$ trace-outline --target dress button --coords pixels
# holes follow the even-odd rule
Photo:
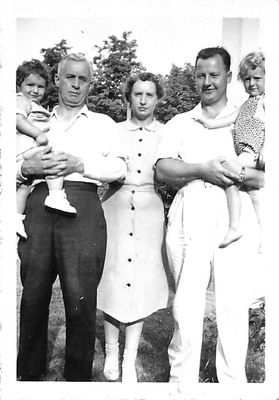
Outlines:
[[[132,190],[131,193],[134,194],[135,192],[135,190]]]
[[[137,170],[138,173],[141,173],[141,170]]]
[[[129,287],[132,285],[129,283],[125,284]]]
[[[143,139],[141,138],[140,137],[139,142],[142,142]]]
[[[142,154],[140,153],[138,153],[138,155],[140,158]]]
[[[131,210],[135,210],[135,207],[133,206],[131,206]]]
[[[129,257],[128,262],[131,262],[133,260],[130,258]]]
[[[139,130],[142,131],[143,129],[144,128],[140,127]]]
[[[133,233],[131,232],[128,234],[131,236],[133,236]]]

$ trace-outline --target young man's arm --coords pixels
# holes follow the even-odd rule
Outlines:
[[[164,182],[176,185],[183,185],[196,179],[200,179],[222,187],[225,186],[231,185],[240,179],[239,173],[231,172],[223,166],[224,158],[220,157],[204,163],[187,163],[177,159],[168,158],[160,159],[157,162],[155,168],[155,176],[158,181]]]

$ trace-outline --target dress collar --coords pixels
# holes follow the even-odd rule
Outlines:
[[[144,127],[142,127],[143,129],[148,131],[150,132],[154,132],[158,130],[158,128],[159,122],[155,119],[153,119],[153,120],[148,126]],[[128,130],[133,131],[141,130],[140,129],[141,127],[133,122],[131,119],[125,121],[125,124]]]

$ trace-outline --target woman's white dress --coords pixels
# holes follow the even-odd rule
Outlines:
[[[124,183],[112,183],[103,200],[103,207],[107,223],[108,235],[106,258],[103,274],[98,288],[97,301],[97,307],[119,321],[125,323],[136,321],[146,317],[154,312],[167,306],[169,292],[165,269],[167,268],[166,263],[164,237],[164,210],[162,201],[154,186],[154,174],[153,165],[162,126],[156,119],[148,126],[143,128],[136,125],[129,120],[118,124],[120,138],[124,151],[129,157],[128,172]]]

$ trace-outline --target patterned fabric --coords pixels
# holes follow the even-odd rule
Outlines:
[[[258,106],[259,101],[261,97],[259,96],[255,96],[253,97],[249,97],[247,101],[241,106],[238,116],[236,120],[233,132],[233,136],[235,148],[237,155],[238,155],[244,151],[251,151],[257,155],[258,155],[264,143],[265,135],[265,126],[263,121],[256,116],[256,113]]]

